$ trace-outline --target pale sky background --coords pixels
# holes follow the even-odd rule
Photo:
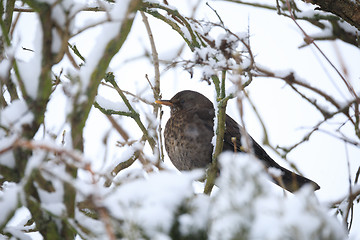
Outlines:
[[[275,72],[294,71],[300,78],[346,102],[339,94],[349,95],[345,86],[337,75],[323,59],[314,47],[310,46],[299,49],[298,47],[303,44],[303,37],[300,31],[290,19],[277,15],[275,12],[219,1],[209,3],[219,14],[227,27],[234,32],[250,32],[250,43],[257,63]],[[322,117],[314,108],[294,92],[280,80],[267,78],[256,78],[247,89],[267,128],[271,143],[275,146],[289,146],[299,141]],[[309,141],[296,148],[288,157],[305,176],[317,182],[322,188],[316,192],[320,202],[328,202],[340,199],[348,193],[348,170],[345,150],[349,151],[350,175],[353,181],[357,169],[360,165],[360,149],[344,143],[321,132],[314,133]],[[116,76],[120,87],[143,96],[149,96],[151,90],[147,84],[145,74],[153,80],[154,72],[152,64],[145,58],[128,62],[128,60],[144,54],[144,47],[150,52],[149,41],[140,14],[138,14],[128,39],[110,65]],[[214,87],[200,81],[200,75],[197,71],[193,78],[184,70],[177,68],[161,74],[161,91],[164,99],[169,99],[176,93],[185,89],[199,91],[213,101]],[[316,42],[331,61],[340,69],[340,57],[349,72],[348,78],[359,94],[360,89],[359,49],[339,41],[331,42]],[[93,109],[85,129],[85,155],[99,168],[104,167],[104,163],[98,159],[104,159],[104,149],[102,139],[110,126],[109,122],[97,109]],[[150,23],[160,59],[171,60],[183,42],[180,36],[167,25],[149,16]],[[33,14],[23,13],[14,37],[22,47],[32,48],[35,19]],[[53,121],[62,117],[66,108],[66,103],[61,93],[56,93],[51,101],[47,114],[47,128],[54,132],[61,132],[63,127]],[[69,42],[76,45],[85,58],[96,44],[100,28],[94,28],[83,33]],[[245,121],[248,132],[261,144],[263,134],[260,124],[248,103],[245,102]],[[114,145],[120,136],[113,132],[107,146],[109,151],[105,166],[113,165],[119,158],[122,152]],[[197,10],[196,18],[213,21],[217,21],[216,15],[202,1],[202,6]],[[195,1],[168,1],[174,5],[186,16],[190,16],[190,5]],[[126,119],[120,121],[136,140],[141,134],[131,120]],[[83,13],[76,23],[80,26],[96,19],[101,13]],[[352,236],[359,236],[360,222],[359,206],[356,204]],[[101,87],[99,94],[115,102],[121,100],[114,91]],[[235,100],[231,100],[226,112],[239,122],[239,112]],[[309,35],[322,32],[304,22],[299,22]],[[265,148],[269,154],[283,166],[287,164],[269,148]],[[164,108],[163,127],[169,116],[169,109]],[[21,51],[17,53],[25,60],[32,53]],[[190,50],[186,46],[185,60],[192,57]],[[345,118],[333,118],[330,123],[338,123]],[[324,124],[325,129],[334,129],[337,125]],[[354,138],[351,127],[346,126],[348,135]],[[140,111],[149,107],[136,104]],[[329,74],[335,83],[335,87],[329,79]],[[166,164],[171,164],[166,155]],[[310,9],[315,8],[309,5]]]

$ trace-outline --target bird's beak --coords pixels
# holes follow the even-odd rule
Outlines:
[[[170,100],[156,100],[155,103],[164,105],[172,107],[173,105],[172,101],[171,103]]]

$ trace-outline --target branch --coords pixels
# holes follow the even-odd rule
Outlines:
[[[216,134],[216,143],[214,153],[213,155],[211,164],[207,171],[207,175],[206,182],[204,190],[204,193],[209,195],[210,194],[215,183],[216,178],[218,173],[218,168],[217,159],[221,152],[222,152],[223,148],[225,129],[226,110],[227,102],[231,97],[232,96],[227,96],[226,98],[225,96],[219,100],[218,103],[217,123]]]
[[[107,73],[104,80],[112,84],[116,91],[118,92],[125,104],[128,108],[130,112],[129,116],[134,119],[143,133],[146,139],[149,143],[153,151],[155,150],[156,143],[155,141],[149,134],[146,127],[145,127],[140,118],[139,113],[137,113],[131,105],[126,97],[115,81],[113,73],[109,72],[110,73]],[[125,115],[125,112],[121,112],[124,113]]]
[[[142,6],[141,7],[141,11],[143,11],[169,24],[173,29],[179,33],[188,45],[192,51],[197,47],[200,47],[200,43],[198,42],[198,38],[196,32],[194,32],[187,19],[178,12],[178,11],[164,5],[157,3],[147,2],[143,2]],[[175,20],[173,21],[169,19],[171,18],[161,15],[158,11],[152,10],[154,9],[160,9],[165,11]],[[181,25],[185,26],[188,31],[190,35],[191,39],[187,39],[187,34],[185,34],[183,29],[180,28],[178,24],[174,22],[175,21],[176,21],[180,23]]]
[[[94,102],[94,107],[100,110],[103,114],[108,115],[116,114],[117,115],[127,116],[133,118],[134,118],[137,113],[121,111],[117,111],[110,109],[106,109],[102,107],[96,102]]]
[[[154,98],[155,99],[160,99],[160,78],[159,59],[157,50],[155,44],[154,38],[149,24],[148,19],[144,12],[140,12],[145,26],[147,31],[151,47],[152,58],[154,66],[155,84],[153,87],[146,74],[146,77],[153,92]],[[152,126],[151,123],[149,127],[152,127],[155,132],[157,131],[159,144],[158,145],[159,156],[158,161],[158,165],[160,165],[160,161],[164,161],[164,154],[162,136],[161,134],[161,124],[159,124],[160,127],[156,128],[153,127]],[[160,105],[156,104],[153,109],[153,112],[155,116],[157,116],[161,107]],[[160,110],[160,123],[162,119],[162,113]]]
[[[251,6],[264,9],[272,10],[276,10],[278,9],[274,6],[265,4],[250,2],[249,2],[238,0],[224,0],[228,2],[236,3],[244,5]]]
[[[312,1],[306,0],[302,0],[302,1],[316,5],[320,6],[314,9],[316,10],[320,10],[333,13],[360,30],[360,5],[357,1],[347,0],[310,0]]]
[[[96,68],[93,71],[90,77],[89,84],[87,87],[86,92],[87,101],[79,103],[76,101],[74,101],[74,109],[73,113],[71,117],[71,125],[72,131],[71,131],[73,143],[74,148],[79,149],[83,149],[83,144],[82,133],[91,108],[93,104],[97,91],[99,85],[104,76],[107,69],[113,57],[119,50],[123,45],[130,31],[134,19],[136,14],[135,13],[139,6],[141,2],[140,0],[130,2],[126,13],[124,17],[124,20],[121,25],[118,34],[111,40],[107,44],[104,50],[103,56],[100,58]]]

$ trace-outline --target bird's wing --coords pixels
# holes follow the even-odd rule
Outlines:
[[[230,116],[226,115],[225,124],[226,125],[224,137],[224,143],[223,150],[236,151],[234,150],[242,152],[241,148],[242,144],[241,143],[241,135],[239,126],[236,121],[231,118]],[[236,139],[235,143],[232,138],[236,138]],[[236,142],[236,146],[235,144]]]
[[[215,114],[215,113],[214,109],[198,109],[194,114],[195,116],[196,114],[198,118],[199,117],[206,128],[212,131],[213,131],[214,121],[213,121]]]
[[[243,145],[241,141],[242,141],[240,128],[242,128],[237,122],[230,117],[231,116],[226,115],[226,128],[224,138],[224,150],[227,150],[234,151],[235,149],[240,152],[243,151],[242,147]],[[250,144],[252,144],[253,151],[256,156],[261,160],[266,167],[272,167],[281,168],[281,166],[276,163],[265,151],[250,135],[248,135],[250,142]],[[236,139],[236,147],[233,140],[231,139],[235,137]]]

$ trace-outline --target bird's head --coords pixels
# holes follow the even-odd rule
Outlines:
[[[183,91],[179,92],[175,95],[169,100],[156,100],[155,102],[163,105],[170,106],[171,110],[171,114],[172,116],[181,110],[183,111],[187,111],[199,109],[206,109],[210,108],[213,109],[213,105],[211,101],[203,95],[197,92],[188,90]]]

